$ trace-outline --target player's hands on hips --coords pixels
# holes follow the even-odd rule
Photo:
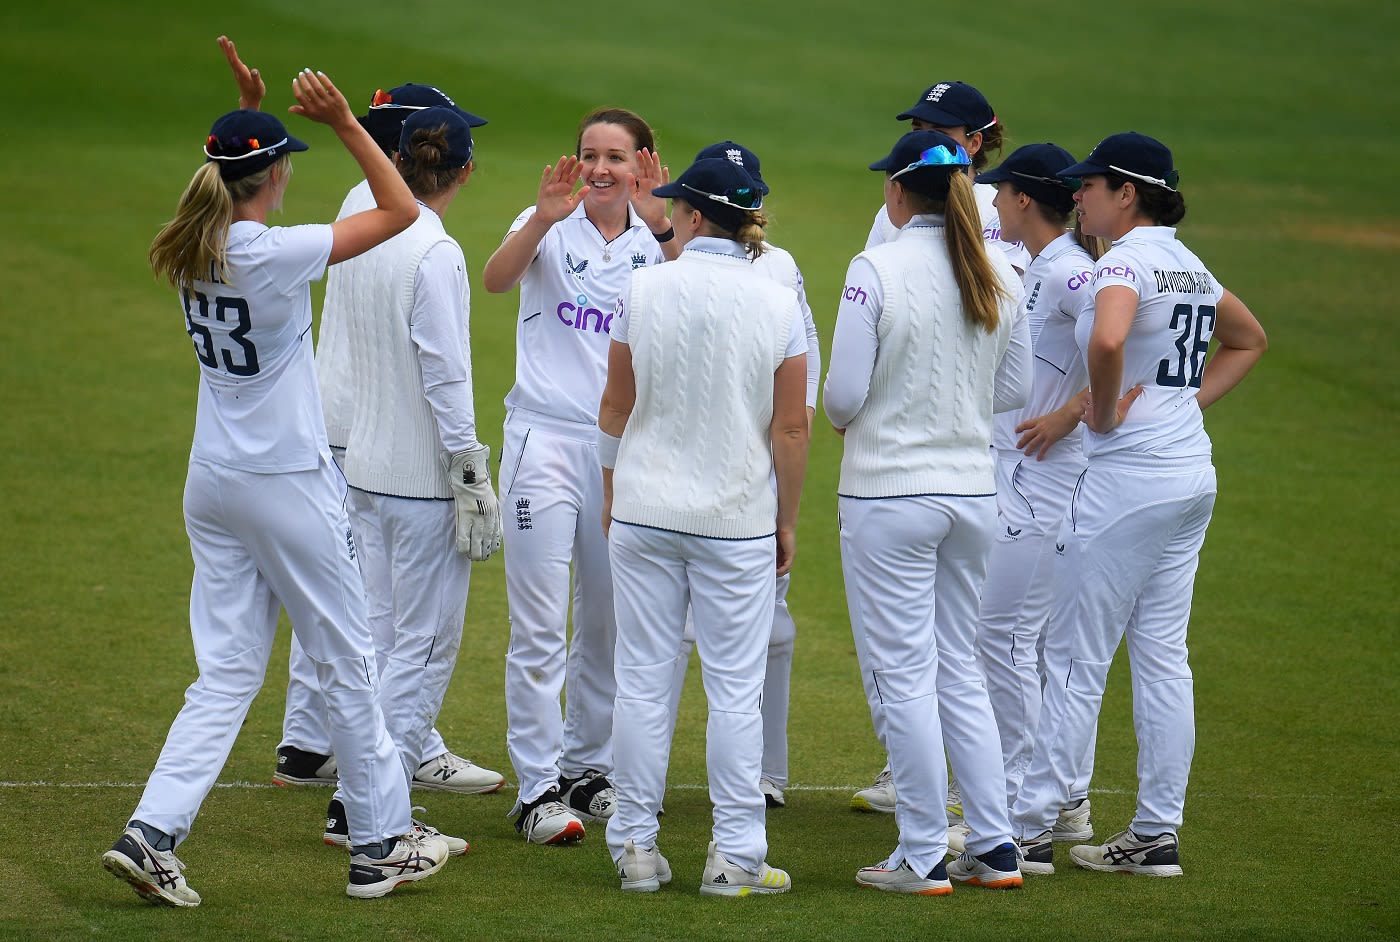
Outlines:
[[[1075,429],[1079,424],[1084,413],[1083,400],[1088,397],[1086,393],[1072,398],[1065,406],[1035,418],[1029,419],[1017,425],[1015,431],[1021,434],[1016,447],[1028,456],[1043,460],[1051,447]]]
[[[1096,422],[1091,394],[1086,396],[1083,413],[1083,421],[1090,429],[1100,434],[1105,434],[1120,426],[1132,404],[1144,391],[1144,386],[1140,384],[1133,387],[1118,400],[1116,409],[1110,424],[1102,425]]]
[[[637,152],[638,172],[634,175],[629,174],[630,202],[636,212],[654,233],[663,234],[668,227],[666,212],[666,199],[652,195],[652,190],[669,182],[669,168],[662,164],[659,155],[643,147]]]
[[[227,60],[240,93],[239,108],[250,110],[258,110],[266,93],[266,87],[258,69],[246,66],[239,57],[234,42],[226,36],[219,36],[218,42]]]
[[[355,118],[344,96],[324,73],[307,68],[298,73],[292,81],[293,92],[298,103],[290,107],[289,111],[303,116],[313,121],[337,128],[355,124]]]
[[[780,528],[776,532],[777,548],[777,570],[776,574],[780,577],[787,574],[791,571],[796,549],[795,530]]]
[[[582,175],[583,165],[577,156],[562,156],[555,164],[546,166],[543,172],[537,198],[535,215],[552,225],[568,217],[591,188],[587,184],[574,193],[574,187]]]
[[[488,446],[480,446],[450,455],[445,453],[440,456],[447,473],[456,508],[456,526],[455,539],[457,551],[476,561],[485,561],[500,548],[502,536],[501,521],[498,499],[491,484],[489,473],[490,450]]]

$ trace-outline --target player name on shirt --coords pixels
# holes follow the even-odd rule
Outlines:
[[[1210,273],[1205,271],[1154,270],[1153,272],[1157,290],[1164,292],[1187,293],[1196,293],[1214,295],[1217,291]]]

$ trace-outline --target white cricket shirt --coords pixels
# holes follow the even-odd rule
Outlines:
[[[595,425],[605,377],[612,322],[619,313],[634,270],[663,262],[662,250],[644,222],[628,207],[628,226],[615,240],[607,241],[587,217],[582,202],[573,213],[550,228],[521,282],[516,351],[516,383],[506,397],[507,409],[522,408],[583,425]],[[535,212],[533,205],[517,216],[509,231],[518,231]]]
[[[1210,457],[1211,445],[1196,398],[1215,324],[1216,306],[1224,291],[1197,256],[1178,240],[1173,227],[1137,227],[1115,242],[1095,266],[1093,293],[1118,284],[1132,289],[1139,297],[1134,323],[1124,345],[1122,394],[1137,384],[1144,384],[1144,392],[1130,407],[1121,425],[1103,436],[1085,427],[1083,439],[1086,458],[1125,452],[1163,458]],[[1092,308],[1079,319],[1074,333],[1081,352],[1086,351],[1095,319]]]
[[[230,227],[227,239],[228,283],[199,279],[181,292],[186,324],[201,370],[195,429],[191,457],[242,470],[269,473],[316,469],[322,456],[329,458],[310,335],[312,323],[310,283],[324,273],[334,240],[329,224],[271,228],[253,221],[237,221]]]

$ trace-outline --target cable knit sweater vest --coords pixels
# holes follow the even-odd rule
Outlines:
[[[774,534],[777,506],[769,478],[772,468],[770,427],[773,411],[773,374],[783,359],[797,304],[795,292],[755,273],[747,259],[688,250],[676,261],[634,272],[627,315],[627,334],[636,380],[636,403],[625,430],[614,475],[613,517],[620,521],[712,538],[749,539]]]
[[[364,302],[350,307],[345,313],[351,363],[354,409],[344,468],[346,479],[354,487],[375,493],[414,498],[451,498],[451,492],[438,456],[442,450],[437,426],[423,390],[423,379],[409,331],[416,275],[421,258],[436,244],[452,241],[435,214],[425,210],[408,230],[347,263],[348,288]]]
[[[863,252],[878,273],[885,300],[878,324],[878,351],[866,401],[846,431],[839,489],[841,496],[868,498],[922,495],[990,495],[995,493],[994,459],[990,449],[995,372],[1009,341],[1012,324],[1005,316],[991,335],[966,320],[941,227],[913,227],[902,230],[897,240]]]

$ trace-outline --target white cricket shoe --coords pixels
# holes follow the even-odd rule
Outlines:
[[[791,887],[791,881],[787,872],[770,866],[764,861],[757,872],[750,872],[732,862],[717,850],[715,842],[710,841],[700,891],[703,895],[726,896],[746,896],[752,894],[775,894],[787,892]]]
[[[411,787],[450,792],[460,794],[489,794],[500,790],[505,782],[505,777],[498,772],[478,766],[466,759],[456,755],[449,751],[425,761],[419,766],[412,779]]]
[[[1085,797],[1061,809],[1052,830],[1052,840],[1060,842],[1084,842],[1093,838],[1090,801]]]
[[[621,890],[636,892],[653,892],[659,890],[660,886],[671,882],[672,874],[668,861],[660,853],[658,848],[638,849],[631,839],[625,841],[623,853],[615,862],[621,882]]]
[[[1179,860],[1179,849],[1176,835],[1168,831],[1154,836],[1141,836],[1129,829],[1117,834],[1102,845],[1083,845],[1072,847],[1069,852],[1075,863],[1082,868],[1100,871],[1119,872],[1160,877],[1171,877],[1183,875]]]
[[[1053,846],[1051,831],[1047,830],[1035,837],[1015,841],[1018,860],[1018,868],[1023,875],[1049,875],[1054,873],[1053,858]]]
[[[185,866],[171,851],[159,851],[150,845],[139,828],[129,826],[110,849],[101,858],[105,869],[126,882],[143,898],[161,904],[179,907],[194,907],[199,905],[201,897],[186,881],[183,874]]]
[[[855,882],[861,886],[888,892],[926,896],[941,896],[950,894],[954,891],[949,880],[945,862],[940,860],[928,874],[921,874],[913,869],[907,860],[892,868],[888,859],[876,865],[858,870]]]
[[[603,822],[612,816],[616,803],[616,791],[604,774],[594,770],[586,770],[582,775],[570,778],[561,775],[558,787],[561,801],[581,820]]]
[[[979,856],[964,852],[947,866],[948,878],[962,883],[994,889],[1006,889],[1019,888],[1024,884],[1019,868],[1019,860],[1015,844],[1007,842]]]
[[[400,885],[424,879],[439,870],[449,857],[448,847],[440,838],[422,835],[415,831],[398,837],[392,850],[381,859],[364,854],[351,854],[346,895],[360,899],[378,898],[386,895]]]
[[[515,827],[528,842],[544,845],[555,845],[578,842],[586,836],[584,826],[577,816],[561,802],[558,790],[551,788],[534,801],[527,803],[518,803],[512,814],[516,815]]]
[[[851,808],[858,811],[891,814],[895,812],[896,796],[891,770],[885,769],[876,778],[872,786],[856,791],[851,800]]]
[[[767,808],[771,809],[785,807],[785,800],[784,789],[776,784],[772,779],[766,776],[761,776],[759,782],[761,791],[764,797]]]
[[[948,825],[947,834],[947,845],[949,854],[959,855],[965,852],[967,839],[970,834],[970,827],[964,824]]]

